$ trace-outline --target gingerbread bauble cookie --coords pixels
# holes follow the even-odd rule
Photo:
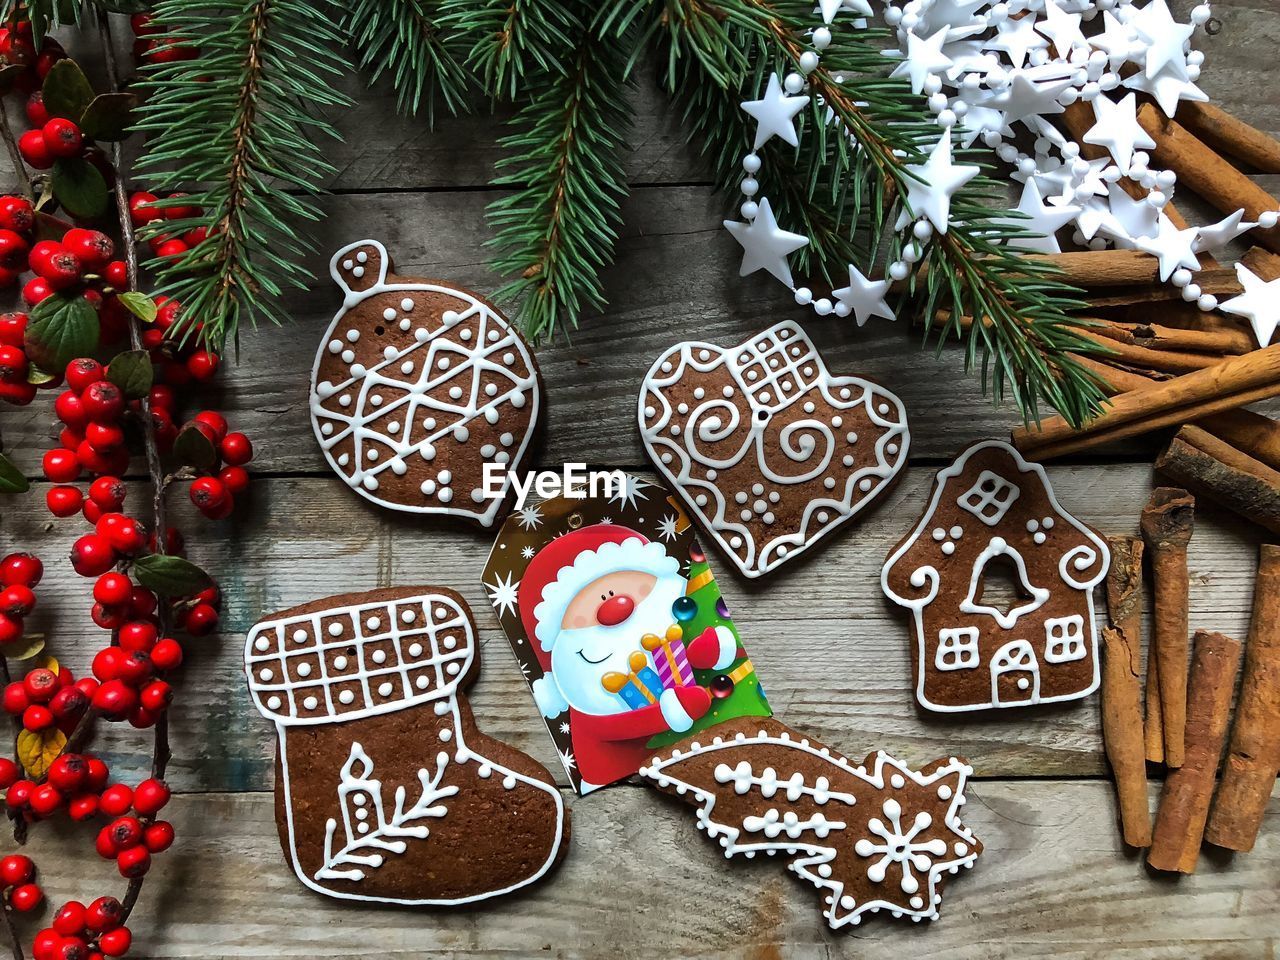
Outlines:
[[[737,719],[651,760],[639,773],[660,789],[698,807],[698,827],[720,844],[726,858],[783,855],[789,869],[818,890],[831,929],[859,924],[865,915],[883,911],[917,920],[938,918],[946,878],[974,865],[983,846],[960,820],[971,766],[959,758],[937,759],[918,772],[880,750],[858,764],[774,719]]]
[[[520,889],[544,877],[561,859],[568,844],[569,814],[550,774],[531,757],[478,731],[462,691],[475,678],[477,649],[471,613],[459,595],[441,587],[378,590],[315,601],[267,618],[249,632],[245,655],[249,686],[259,711],[277,725],[277,819],[285,855],[302,883],[321,894],[342,899],[411,905],[450,906],[471,903]]]
[[[832,376],[809,339],[795,322],[782,322],[731,349],[704,342],[685,342],[671,349],[653,365],[643,383],[639,400],[639,427],[647,454],[689,507],[691,514],[747,577],[758,577],[794,558],[884,494],[906,464],[909,438],[903,403],[886,389],[861,378]]]
[[[344,303],[325,333],[314,364],[310,402],[313,427],[330,466],[356,491],[373,502],[395,510],[462,517],[490,528],[504,513],[511,494],[510,474],[528,455],[542,407],[538,369],[529,346],[494,307],[476,294],[444,282],[395,276],[384,245],[368,240],[350,244],[332,257],[331,274],[344,293]]]
[[[911,610],[915,635],[914,678],[917,700],[928,709],[946,712],[1022,706],[1083,698],[1098,687],[1100,675],[1092,589],[1104,578],[1110,561],[1107,546],[1097,533],[1067,513],[1055,497],[1042,466],[1025,461],[1015,449],[1000,440],[975,443],[937,476],[932,497],[917,527],[891,552],[882,572],[882,588],[892,601]],[[1012,580],[1014,598],[994,600],[985,595],[989,578],[999,566]]]

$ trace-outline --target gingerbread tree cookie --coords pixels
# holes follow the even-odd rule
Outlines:
[[[930,503],[913,531],[891,553],[882,571],[882,587],[888,598],[912,611],[915,638],[914,677],[917,700],[928,709],[947,712],[1018,706],[1083,698],[1099,686],[1100,675],[1092,589],[1103,580],[1109,566],[1109,552],[1101,536],[1066,512],[1055,496],[1042,466],[1025,461],[1013,447],[1001,441],[983,441],[968,448],[955,463],[938,473]],[[1012,578],[1016,593],[1010,602],[996,602],[985,595],[993,572],[1002,565]]]
[[[833,376],[799,325],[787,320],[730,349],[703,342],[680,343],[656,361],[641,386],[638,423],[647,454],[685,502],[694,517],[747,577],[759,577],[800,554],[883,495],[905,465],[909,441],[905,408],[894,394],[862,378]]]
[[[783,855],[790,870],[819,890],[828,924],[834,929],[859,924],[864,916],[881,910],[918,920],[938,918],[945,879],[973,865],[983,846],[959,820],[971,767],[958,758],[935,760],[918,772],[880,750],[857,764],[774,719],[734,720],[650,760],[639,772],[663,791],[697,806],[698,826],[730,856]]]
[[[314,429],[329,464],[357,493],[380,505],[401,511],[462,517],[489,528],[500,519],[511,496],[510,474],[527,458],[542,407],[538,369],[529,346],[494,307],[476,294],[444,282],[395,276],[385,247],[369,239],[342,248],[331,260],[331,274],[344,293],[344,303],[326,331],[314,363],[310,403]]]
[[[264,619],[250,631],[244,652],[249,685],[258,710],[277,727],[277,819],[284,852],[299,880],[312,890],[339,899],[411,905],[450,906],[472,903],[517,890],[539,880],[558,864],[567,848],[570,816],[548,771],[522,752],[478,732],[463,692],[477,673],[475,629],[469,609],[458,594],[440,587],[381,589],[311,602]]]

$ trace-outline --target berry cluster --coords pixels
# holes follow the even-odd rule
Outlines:
[[[141,65],[172,63],[196,59],[199,55],[199,49],[193,45],[176,40],[170,36],[166,36],[150,14],[138,13],[131,16],[130,25],[135,37],[132,50],[136,61]]]
[[[244,466],[253,458],[252,443],[244,433],[229,432],[227,421],[220,413],[206,410],[196,415],[190,424],[191,428],[199,431],[208,440],[215,451],[217,459],[208,475],[195,479],[188,491],[192,502],[204,515],[212,519],[223,519],[231,513],[234,507],[234,498],[248,489],[249,475]]]
[[[130,214],[133,225],[138,228],[164,221],[176,221],[189,220],[200,216],[203,211],[200,207],[191,204],[171,203],[167,201],[181,201],[184,195],[177,193],[169,193],[164,206],[156,206],[161,199],[154,194],[140,191],[131,194],[129,200]],[[167,258],[177,257],[203,242],[209,234],[206,227],[197,227],[178,235],[158,231],[150,234],[149,243],[153,253],[158,257]]]
[[[72,732],[99,689],[99,682],[91,677],[76,681],[70,669],[59,664],[56,669],[46,666],[35,666],[24,677],[5,686],[0,703],[5,711],[19,720],[24,730],[36,733],[56,728],[68,735]],[[6,798],[11,810],[26,809],[34,785],[19,778],[4,786],[12,792]],[[50,810],[32,809],[41,818],[58,808],[56,803]]]
[[[16,91],[27,94],[37,90],[53,65],[68,56],[55,38],[45,36],[38,53],[35,46],[31,24],[24,20],[0,28],[0,61],[5,65],[18,65],[24,68],[13,81],[13,86]]]
[[[154,322],[143,331],[142,344],[149,352],[156,370],[157,380],[170,387],[180,387],[192,383],[205,383],[211,380],[221,365],[218,354],[199,345],[198,336],[202,326],[198,323],[188,328],[180,323],[180,303],[161,296],[155,298],[157,314]],[[161,394],[158,400],[154,396],[152,406],[172,407],[172,395]]]
[[[19,854],[12,854],[0,858],[0,883],[3,887],[8,903],[19,912],[29,912],[39,907],[44,898],[43,892],[35,881],[36,869],[34,862],[29,857]]]
[[[28,553],[12,553],[0,560],[0,585],[4,586],[0,594],[0,648],[23,638],[23,619],[34,609],[36,602],[34,591],[43,574],[43,565],[39,559]]]
[[[32,950],[33,960],[101,960],[105,957],[118,957],[126,954],[132,943],[132,934],[124,923],[125,909],[116,897],[104,896],[93,901],[87,906],[77,901],[69,901],[58,910],[50,926],[40,931],[35,938]]]

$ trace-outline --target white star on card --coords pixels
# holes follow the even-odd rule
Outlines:
[[[947,39],[947,28],[944,27],[931,36],[924,38],[913,33],[907,35],[907,49],[905,58],[889,75],[894,77],[909,76],[914,94],[921,94],[925,80],[930,75],[952,67],[953,61],[941,51]]]
[[[863,326],[869,317],[877,316],[892,320],[897,318],[884,299],[891,285],[889,280],[872,281],[851,264],[849,268],[849,286],[834,290],[832,295],[851,308],[859,327]]]
[[[1017,211],[1027,215],[1028,219],[1005,218],[998,221],[1039,235],[1018,238],[1008,241],[1009,247],[1030,252],[1053,254],[1060,253],[1061,249],[1055,236],[1056,231],[1075,219],[1082,212],[1079,206],[1050,206],[1045,204],[1036,180],[1032,178],[1025,183]]]
[[[906,204],[910,212],[905,207],[899,216],[895,229],[902,229],[915,218],[927,217],[939,233],[945,234],[948,229],[950,204],[952,195],[981,172],[976,165],[955,165],[952,160],[952,145],[950,131],[945,131],[924,164],[906,166],[906,170],[915,178],[907,181]]]
[[[1261,348],[1269,345],[1280,322],[1280,280],[1265,281],[1239,262],[1236,266],[1237,277],[1244,289],[1242,294],[1220,305],[1220,309],[1228,313],[1248,319],[1252,326],[1255,337]]]
[[[777,225],[768,198],[762,198],[759,203],[757,216],[749,223],[725,220],[723,225],[743,248],[743,256],[739,272],[739,276],[746,276],[759,270],[764,269],[789,287],[794,287],[792,277],[786,258],[788,254],[804,246],[809,242],[807,237],[782,230]]]
[[[1179,102],[1183,100],[1194,102],[1209,102],[1209,97],[1199,87],[1184,77],[1180,77],[1169,70],[1160,72],[1154,79],[1148,79],[1143,72],[1137,72],[1122,81],[1124,86],[1139,92],[1147,93],[1155,99],[1164,113],[1171,118],[1175,115]]]
[[[1037,24],[1038,31],[1051,40],[1060,57],[1067,58],[1075,47],[1087,43],[1080,28],[1081,13],[1068,13],[1053,0],[1045,0],[1044,19]]]
[[[1215,224],[1200,227],[1194,248],[1197,252],[1219,249],[1226,246],[1237,237],[1259,225],[1249,222],[1242,222],[1246,210],[1240,209]]]
[[[740,107],[757,120],[757,126],[753,149],[757,150],[773,136],[777,135],[791,145],[796,146],[798,142],[793,119],[809,102],[809,96],[788,96],[783,90],[777,74],[770,75],[765,95],[759,100],[743,102]]]
[[[1137,108],[1136,95],[1130,92],[1118,103],[1100,94],[1093,102],[1096,124],[1081,137],[1084,142],[1107,148],[1123,174],[1127,174],[1136,148],[1152,149],[1157,145],[1136,120]]]
[[[1036,18],[1028,16],[1016,18],[1009,18],[998,24],[996,36],[985,42],[982,49],[1005,52],[1016,68],[1021,68],[1031,50],[1045,48],[1049,41],[1036,31]]]
[[[1179,230],[1166,215],[1161,214],[1158,221],[1157,232],[1154,237],[1138,237],[1133,239],[1137,248],[1158,258],[1161,282],[1166,282],[1179,267],[1197,272],[1201,267],[1194,251],[1194,244],[1198,231],[1195,227]]]

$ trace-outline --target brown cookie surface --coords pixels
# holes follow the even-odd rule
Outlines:
[[[460,906],[512,891],[539,880],[563,858],[569,835],[568,812],[550,774],[529,756],[478,731],[463,692],[477,673],[475,634],[469,611],[459,595],[442,587],[385,589],[318,600],[269,617],[251,629],[245,648],[250,690],[261,712],[278,726],[276,810],[284,853],[301,881],[313,890],[337,898],[414,905]]]
[[[880,751],[857,763],[771,718],[741,718],[714,728],[714,736],[693,738],[652,759],[639,773],[660,789],[697,808],[698,826],[730,856],[784,855],[789,869],[818,889],[829,926],[834,929],[859,924],[865,915],[883,910],[917,919],[937,919],[946,878],[973,865],[983,846],[960,821],[965,786],[972,769],[962,759],[937,759],[918,771]]]
[[[691,513],[746,576],[757,577],[776,569],[858,514],[887,491],[906,462],[909,440],[905,409],[898,397],[867,379],[831,375],[813,345],[798,325],[789,321],[778,324],[729,349],[705,342],[685,342],[671,349],[654,364],[643,383],[639,400],[639,427],[647,454],[684,500]]]
[[[495,307],[476,294],[446,282],[396,276],[385,248],[376,241],[359,241],[340,250],[331,261],[331,274],[344,293],[344,304],[327,329],[315,359],[310,397],[313,426],[329,465],[358,493],[377,504],[401,511],[462,517],[490,528],[505,511],[511,491],[508,473],[527,459],[542,407],[539,372],[531,350]]]
[[[1055,498],[1044,469],[1023,459],[1014,448],[1001,441],[983,441],[968,448],[952,465],[939,472],[929,504],[914,530],[891,552],[882,572],[882,588],[892,601],[912,611],[915,642],[913,673],[917,700],[927,709],[950,712],[1021,706],[1082,698],[1097,688],[1100,676],[1092,590],[1106,575],[1110,554],[1101,536],[1067,512]],[[1011,583],[1007,597],[987,595],[997,577]]]

